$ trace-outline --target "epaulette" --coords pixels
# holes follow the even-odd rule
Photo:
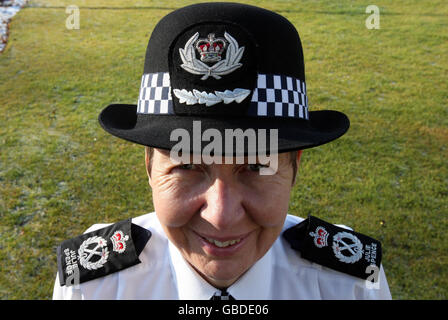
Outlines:
[[[131,219],[127,219],[108,226],[79,236],[62,242],[57,248],[57,256],[59,280],[61,286],[68,286],[75,285],[101,277],[135,265],[141,262],[138,257],[151,237],[151,232],[148,230],[135,224],[131,223]]]
[[[382,254],[380,242],[370,237],[335,225],[324,221],[313,216],[310,216],[300,223],[284,231],[283,236],[290,244],[293,249],[298,250],[303,258],[332,269],[358,277],[367,280],[372,280],[371,276],[374,271],[378,276]]]

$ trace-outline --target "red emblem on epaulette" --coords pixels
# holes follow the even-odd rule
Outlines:
[[[112,237],[110,239],[112,240],[113,246],[113,251],[120,253],[123,253],[126,249],[126,242],[129,238],[129,236],[124,234],[122,231],[116,231]]]
[[[324,227],[318,226],[315,232],[309,232],[310,236],[314,237],[314,244],[318,247],[320,248],[324,247],[328,245],[327,238],[328,240],[328,232],[323,228]]]

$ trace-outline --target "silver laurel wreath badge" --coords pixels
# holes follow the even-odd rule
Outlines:
[[[361,259],[363,252],[363,246],[360,240],[356,236],[346,232],[338,232],[333,238],[333,245],[332,247],[336,257],[342,262],[347,263],[353,263]],[[343,254],[344,251],[347,255]]]
[[[109,254],[106,241],[103,237],[95,236],[89,238],[82,243],[78,250],[79,260],[80,264],[85,268],[89,270],[95,270],[102,267],[107,262]],[[99,257],[98,261],[92,261],[93,256]],[[96,244],[92,249],[90,244]]]
[[[237,88],[232,91],[230,90],[225,90],[224,92],[216,91],[213,93],[201,92],[193,88],[193,92],[184,89],[181,90],[177,89],[173,89],[173,92],[178,99],[180,103],[185,103],[188,105],[200,104],[204,104],[207,106],[211,106],[221,102],[228,104],[235,101],[235,102],[240,103],[251,93],[251,90]]]
[[[181,67],[188,72],[193,74],[202,75],[204,76],[200,80],[206,80],[211,76],[216,79],[221,79],[221,76],[232,72],[242,66],[242,63],[239,63],[242,57],[245,47],[240,48],[236,40],[229,34],[225,32],[224,36],[228,43],[226,55],[226,59],[220,60],[221,55],[225,48],[222,38],[214,39],[214,35],[210,34],[208,39],[201,39],[197,42],[199,36],[199,32],[197,32],[188,40],[184,48],[179,49],[181,59],[183,63]],[[220,61],[211,66],[197,59],[195,55],[195,47],[200,52],[202,61]],[[201,46],[200,43],[207,43],[208,45]],[[211,54],[213,58],[210,57]]]

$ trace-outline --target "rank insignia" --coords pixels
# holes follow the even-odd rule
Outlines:
[[[119,253],[123,253],[126,249],[126,242],[129,238],[129,236],[124,234],[123,232],[119,230],[118,232],[117,230],[111,238],[113,245],[113,250]]]
[[[321,248],[327,246],[327,243],[328,233],[323,227],[319,226],[318,225],[315,232],[311,232],[309,233],[314,239],[314,243],[317,247]]]
[[[57,248],[57,256],[59,280],[61,286],[71,286],[101,277],[132,266],[141,262],[138,257],[151,237],[151,231],[131,223],[131,219],[128,219],[111,225],[79,236],[61,243]]]
[[[283,233],[283,237],[288,241],[293,249],[298,250],[303,258],[335,270],[349,274],[367,280],[371,274],[372,266],[379,270],[382,255],[380,242],[365,235],[329,223],[312,216],[310,216],[300,223],[288,229]]]
[[[207,38],[199,38],[199,32],[196,32],[187,42],[184,48],[180,48],[179,51],[180,57],[182,61],[181,67],[191,74],[202,75],[201,80],[207,80],[210,76],[216,79],[221,79],[221,75],[226,75],[234,71],[242,66],[240,62],[244,52],[245,47],[239,47],[238,41],[225,31],[224,38],[221,37],[215,38],[215,34],[209,34]],[[195,53],[195,47],[200,56],[200,60],[197,59]],[[222,61],[222,56],[225,50],[226,52],[226,58]],[[214,63],[211,67],[206,63]]]

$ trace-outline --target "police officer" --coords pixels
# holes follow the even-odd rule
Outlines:
[[[138,103],[134,105],[113,104],[105,108],[99,116],[99,122],[106,131],[120,138],[146,146],[146,166],[154,204],[155,212],[108,225],[93,225],[81,236],[63,242],[58,248],[58,271],[53,299],[391,299],[381,260],[381,244],[376,240],[345,227],[331,224],[313,216],[303,219],[287,213],[289,200],[303,149],[319,146],[342,136],[349,129],[349,119],[338,111],[309,111],[301,43],[295,27],[282,16],[264,9],[235,3],[203,3],[182,8],[170,13],[157,24],[148,43]]]

